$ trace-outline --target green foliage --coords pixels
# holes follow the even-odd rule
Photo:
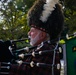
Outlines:
[[[6,0],[5,2],[2,2],[2,4],[3,8],[0,8],[2,14],[1,15],[3,18],[3,20],[0,24],[0,39],[6,40],[9,39],[15,39],[26,38],[27,37],[27,33],[29,29],[29,27],[27,25],[27,12],[26,14],[27,11],[25,3],[24,4],[23,0],[13,0],[7,3]],[[5,3],[6,3],[8,4],[6,6]]]
[[[72,10],[76,10],[76,0],[65,0],[65,4],[66,8],[68,8]]]
[[[66,24],[69,29],[68,33],[70,34],[76,31],[76,0],[65,0],[65,7],[64,11],[65,19],[65,26]]]

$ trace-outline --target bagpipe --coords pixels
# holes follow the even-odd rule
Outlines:
[[[4,51],[5,53],[3,54],[3,53],[1,53],[2,55],[1,57],[2,59],[0,59],[1,62],[3,63],[1,63],[1,71],[0,71],[0,74],[9,74],[5,72],[5,68],[6,70],[9,70],[10,67],[9,67],[11,64],[15,64],[15,65],[24,65],[25,64],[25,65],[30,65],[30,67],[34,67],[35,66],[35,67],[44,67],[47,68],[47,67],[52,69],[52,75],[54,75],[54,71],[56,69],[56,70],[60,71],[61,65],[59,61],[58,62],[56,62],[57,61],[56,54],[58,56],[59,59],[58,60],[60,60],[60,58],[59,58],[59,53],[61,53],[61,50],[60,47],[57,47],[60,46],[58,45],[58,42],[56,46],[55,49],[52,49],[52,50],[43,50],[43,51],[39,51],[39,52],[32,51],[33,49],[37,49],[38,46],[33,46],[33,47],[24,47],[25,48],[17,49],[16,44],[17,42],[25,41],[25,39],[21,39],[21,40],[8,40],[8,41],[5,41],[5,42],[1,41],[4,47],[1,48],[4,48]],[[52,59],[53,59],[52,64],[42,63],[41,62],[34,62],[35,61],[25,62],[23,60],[26,59],[27,57],[32,56],[32,57],[35,57],[35,56],[42,56],[42,55],[47,55],[47,54],[50,54],[53,53],[53,56],[52,56],[53,58]],[[51,43],[54,43],[56,40],[51,41]],[[8,51],[7,55],[5,55],[6,52],[5,51]],[[6,47],[5,49],[4,47]],[[31,50],[32,52],[30,52]],[[3,57],[5,57],[4,59]],[[3,50],[2,50],[3,51]],[[55,60],[56,59],[56,60]],[[9,61],[9,62],[8,62]],[[8,62],[8,63],[7,62]]]

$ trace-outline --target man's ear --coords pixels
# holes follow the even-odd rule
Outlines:
[[[40,36],[40,39],[45,39],[46,37],[46,32],[42,32]]]

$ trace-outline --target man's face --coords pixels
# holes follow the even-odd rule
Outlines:
[[[28,35],[30,38],[30,45],[34,46],[39,44],[43,41],[45,37],[41,35],[44,35],[42,34],[46,35],[46,33],[33,27],[32,27],[28,33]]]

